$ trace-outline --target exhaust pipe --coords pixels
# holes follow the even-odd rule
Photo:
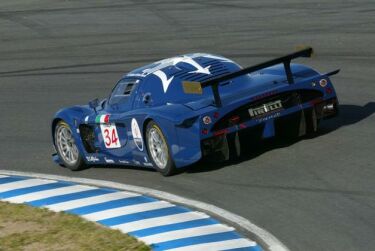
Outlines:
[[[323,112],[327,112],[329,113],[334,111],[335,109],[334,105],[335,104],[332,103],[324,105],[323,110]]]

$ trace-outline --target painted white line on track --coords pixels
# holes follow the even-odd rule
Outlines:
[[[171,224],[180,223],[193,220],[209,218],[209,216],[203,213],[197,212],[185,212],[187,213],[182,213],[171,215],[141,220],[136,221],[117,225],[111,226],[111,228],[118,229],[126,233],[146,229],[148,228],[161,226]]]
[[[83,207],[106,202],[122,199],[124,199],[132,197],[139,196],[138,194],[126,192],[115,192],[113,193],[105,194],[91,197],[73,200],[65,202],[62,202],[46,206],[49,209],[57,212],[71,210],[77,208]]]
[[[97,221],[115,217],[120,216],[128,215],[130,214],[143,212],[158,209],[166,208],[170,207],[174,207],[176,206],[168,202],[162,201],[156,201],[154,202],[150,202],[138,204],[136,205],[126,206],[110,209],[84,215],[81,216],[85,218],[92,221]]]
[[[139,238],[139,239],[143,241],[147,244],[149,245],[178,239],[192,237],[205,235],[219,233],[230,232],[235,230],[234,228],[230,227],[220,224],[212,224],[214,225],[209,225],[205,226],[197,227],[172,231],[167,232],[148,236]]]
[[[0,185],[0,193],[9,191],[17,189],[26,188],[41,185],[54,183],[58,182],[54,180],[38,179],[28,179],[26,180],[16,181],[14,182],[3,184]]]
[[[41,199],[45,199],[50,197],[69,194],[77,192],[81,192],[96,189],[95,187],[86,186],[78,185],[73,185],[71,186],[63,187],[52,189],[35,192],[33,192],[23,195],[16,196],[5,199],[4,200],[9,202],[16,203],[21,203],[39,200]]]
[[[256,246],[256,243],[245,239],[240,238],[242,239],[236,239],[223,241],[207,243],[194,245],[186,246],[178,248],[168,249],[168,251],[203,251],[201,250],[208,251],[215,251],[233,249],[240,248],[244,248],[254,246]]]
[[[199,201],[186,198],[169,193],[144,187],[123,184],[115,182],[84,178],[79,178],[56,175],[43,174],[39,173],[4,170],[0,170],[0,173],[4,175],[10,175],[27,176],[37,178],[54,179],[73,182],[90,185],[113,188],[147,195],[180,204],[200,210],[208,212],[214,216],[216,216],[234,224],[247,231],[251,237],[267,250],[272,251],[290,251],[283,243],[270,233],[262,228],[254,224],[245,218],[213,205]]]

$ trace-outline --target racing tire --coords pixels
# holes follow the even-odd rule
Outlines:
[[[235,161],[239,159],[241,154],[241,146],[238,132],[230,134],[229,134],[225,137],[227,137],[227,147],[229,151],[228,157],[228,161],[229,160]]]
[[[54,134],[55,142],[55,146],[57,153],[59,156],[61,161],[63,162],[63,166],[68,168],[73,171],[81,170],[86,168],[86,165],[75,143],[72,133],[71,129],[67,123],[61,120],[56,124]]]
[[[156,170],[164,176],[170,176],[176,173],[176,168],[171,156],[169,146],[165,137],[161,129],[154,121],[150,121],[147,125],[146,130],[146,143],[148,154]]]
[[[311,108],[313,109],[307,111],[306,114],[306,118],[305,116],[306,122],[306,131],[307,135],[311,135],[312,134],[317,133],[317,132],[319,128],[320,119],[318,119],[317,112],[315,107]]]

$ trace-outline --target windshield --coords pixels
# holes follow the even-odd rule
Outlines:
[[[109,99],[109,104],[111,105],[116,104],[120,104],[128,102],[130,96],[133,91],[139,82],[139,80],[135,79],[122,79],[122,80],[118,82],[118,83],[113,90],[111,95]]]

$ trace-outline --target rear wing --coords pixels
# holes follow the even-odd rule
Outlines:
[[[190,94],[202,94],[202,88],[211,87],[213,92],[215,105],[221,108],[222,104],[218,88],[220,83],[237,77],[257,71],[262,69],[282,63],[284,67],[288,83],[293,85],[294,80],[290,65],[291,61],[296,58],[303,57],[311,57],[313,53],[313,49],[310,47],[306,48],[298,51],[284,56],[261,63],[256,65],[241,69],[241,70],[234,72],[221,76],[202,82],[197,82],[185,81],[182,83],[183,85],[184,92]],[[330,73],[330,75],[337,74],[339,70],[337,70]]]

